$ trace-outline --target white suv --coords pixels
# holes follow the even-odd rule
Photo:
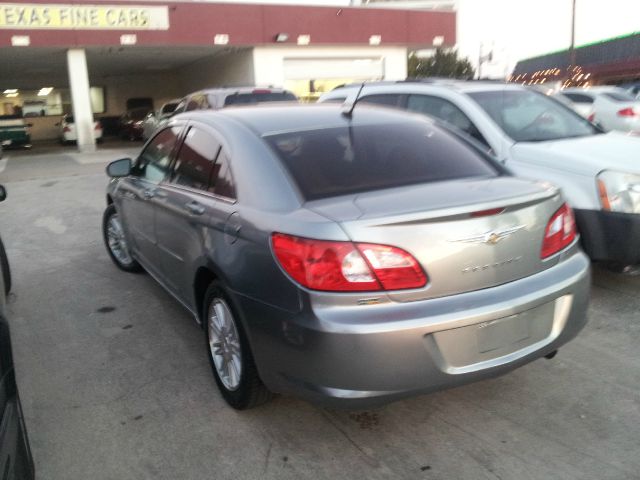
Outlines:
[[[575,211],[577,222],[582,234],[583,246],[592,259],[627,265],[640,264],[640,151],[640,139],[613,132],[606,133],[560,102],[531,89],[502,83],[448,81],[427,82],[400,81],[366,84],[358,96],[361,85],[348,85],[324,94],[318,101],[323,102],[333,101],[365,103],[395,107],[434,117],[458,128],[474,138],[517,175],[551,182],[561,187]]]

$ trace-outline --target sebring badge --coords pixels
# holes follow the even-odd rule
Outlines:
[[[456,239],[448,240],[452,242],[475,243],[482,243],[490,245],[494,245],[520,230],[524,229],[527,225],[519,225],[499,230],[494,230],[482,234]]]

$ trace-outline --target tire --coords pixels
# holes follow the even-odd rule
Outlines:
[[[141,272],[142,268],[138,262],[132,257],[125,239],[119,215],[114,205],[110,204],[104,212],[102,225],[103,231],[103,237],[107,251],[110,257],[117,267],[124,271],[135,273]]]
[[[2,270],[4,285],[5,295],[8,295],[10,293],[12,286],[12,280],[9,262],[6,253],[4,246],[0,238],[0,266]]]
[[[203,310],[203,323],[207,354],[215,380],[224,399],[230,406],[238,410],[243,410],[253,408],[270,400],[273,395],[266,387],[260,379],[247,338],[235,309],[220,283],[214,281],[209,287],[205,295]],[[218,326],[218,333],[227,332],[218,343],[217,350],[225,352],[219,355],[214,355],[216,330],[214,325]],[[227,366],[228,376],[223,376],[225,362]],[[231,359],[227,362],[224,361],[225,354]],[[223,315],[229,315],[224,321],[220,320]],[[218,322],[211,322],[214,315]],[[216,359],[219,363],[216,367]]]

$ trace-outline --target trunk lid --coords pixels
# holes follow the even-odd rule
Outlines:
[[[491,179],[459,180],[365,193],[352,196],[309,202],[308,208],[339,223],[352,241],[390,245],[401,248],[412,254],[422,266],[430,280],[423,289],[391,292],[390,297],[399,301],[409,301],[456,294],[495,286],[537,273],[557,263],[557,256],[543,261],[540,256],[544,232],[550,218],[563,203],[558,189],[547,184],[531,182],[510,177],[500,177]],[[501,213],[477,214],[492,209],[499,209]]]

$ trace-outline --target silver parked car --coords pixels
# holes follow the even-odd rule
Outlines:
[[[189,309],[203,326],[214,377],[225,399],[235,408],[249,408],[269,398],[271,392],[299,395],[313,401],[359,407],[495,376],[543,356],[551,356],[585,325],[591,264],[579,248],[573,215],[556,187],[515,178],[468,140],[420,116],[365,105],[345,114],[337,105],[249,107],[178,115],[149,142],[135,161],[124,159],[111,163],[106,171],[111,177],[103,223],[106,247],[116,265],[126,271],[146,270]]]

